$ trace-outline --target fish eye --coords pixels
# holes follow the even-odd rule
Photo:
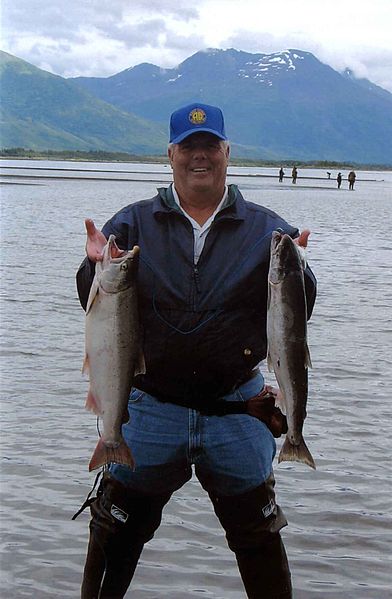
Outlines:
[[[125,261],[124,263],[122,263],[120,267],[122,271],[123,270],[127,270],[128,269],[128,265]]]

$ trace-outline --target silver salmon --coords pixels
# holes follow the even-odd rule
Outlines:
[[[145,371],[141,350],[137,300],[137,277],[139,250],[138,245],[118,258],[111,258],[111,249],[115,242],[115,236],[111,235],[104,249],[102,262],[97,262],[95,275],[90,291],[86,311],[86,331],[85,338],[86,354],[82,371],[89,374],[89,387],[86,408],[103,418],[103,430],[89,465],[90,471],[111,462],[121,463],[134,468],[135,464],[133,457],[121,434],[122,425],[127,419],[127,406],[134,375]]]
[[[302,430],[305,418],[308,390],[308,369],[311,363],[307,340],[307,311],[304,281],[304,255],[289,235],[274,231],[272,235],[268,285],[267,333],[268,345],[268,368],[273,370],[282,395],[283,407],[287,416],[288,431],[277,462],[288,461],[302,462],[316,469],[313,458],[303,438]]]

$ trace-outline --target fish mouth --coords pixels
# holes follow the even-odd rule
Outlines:
[[[278,231],[273,231],[271,241],[271,251],[282,251],[286,247],[290,246],[294,243],[292,238],[286,233]]]
[[[273,253],[281,251],[283,246],[286,245],[285,239],[290,236],[286,234],[288,233],[283,233],[283,231],[274,231],[272,232],[271,243],[271,250]]]
[[[278,231],[274,231],[272,232],[271,243],[271,250],[274,251],[277,249],[282,240],[283,236],[284,235],[280,232]]]
[[[272,234],[271,243],[270,268],[269,275],[269,282],[273,285],[279,284],[288,273],[301,270],[306,266],[306,257],[303,256],[303,253],[289,234],[275,230]]]
[[[115,257],[112,256],[112,249],[114,248],[116,252],[121,252],[117,245],[115,241],[115,236],[111,234],[108,240],[108,256],[110,263],[115,264],[120,264],[126,260],[133,259],[139,254],[140,250],[139,246],[135,245],[131,250],[124,250],[119,256]]]

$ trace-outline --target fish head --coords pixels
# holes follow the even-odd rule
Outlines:
[[[291,237],[287,234],[282,233],[278,231],[274,231],[272,234],[270,250],[270,260],[269,279],[272,284],[277,284],[283,281],[288,274],[298,270],[299,271],[303,269],[303,257],[297,246]]]
[[[110,235],[109,239],[103,251],[103,259],[101,265],[101,270],[99,278],[99,287],[106,293],[117,293],[127,289],[135,283],[137,274],[139,257],[139,247],[135,246],[130,250],[117,257],[112,257],[112,249],[115,245],[115,235]]]

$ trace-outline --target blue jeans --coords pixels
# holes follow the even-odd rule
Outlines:
[[[221,496],[239,495],[259,486],[270,476],[276,449],[274,437],[264,423],[246,414],[233,414],[222,416],[203,416],[198,411],[169,403],[163,403],[147,393],[134,388],[130,396],[129,407],[130,421],[123,426],[122,434],[133,454],[136,464],[135,471],[124,465],[112,464],[110,470],[115,478],[132,489],[149,495],[171,493],[183,486],[192,477],[192,464],[196,475],[205,491]],[[225,401],[246,400],[256,395],[264,387],[264,377],[259,373],[234,392],[224,397]]]

